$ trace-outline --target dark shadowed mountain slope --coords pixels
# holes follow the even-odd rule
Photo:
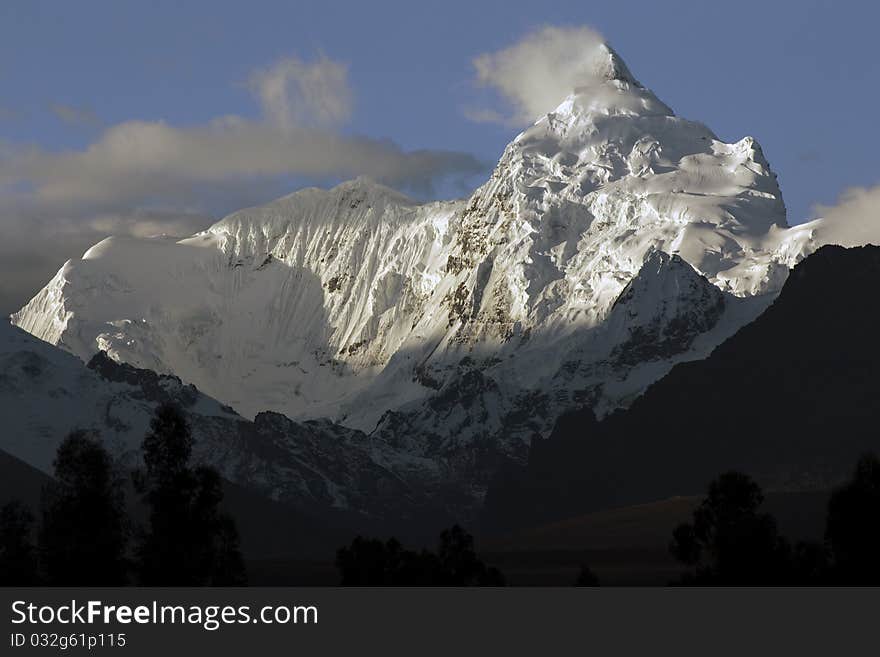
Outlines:
[[[14,500],[20,501],[35,511],[39,509],[40,496],[43,486],[52,479],[46,474],[0,449],[0,506]]]
[[[138,467],[140,446],[156,406],[171,401],[180,406],[193,429],[195,461],[215,467],[225,479],[262,496],[299,509],[303,514],[320,517],[334,525],[371,527],[390,518],[415,521],[433,507],[421,489],[404,481],[385,464],[397,456],[392,450],[373,445],[365,434],[324,420],[294,422],[277,413],[261,413],[251,422],[178,378],[115,362],[100,351],[85,365],[79,359],[12,326],[0,322],[0,449],[44,473],[51,473],[54,454],[63,437],[76,428],[98,431],[113,456],[128,468]],[[442,517],[440,511],[431,514],[432,518]],[[426,531],[435,532],[433,521]]]
[[[224,499],[222,505],[235,519],[245,557],[250,560],[282,557],[313,558],[330,556],[337,546],[350,539],[352,530],[339,526],[333,526],[333,517],[323,522],[308,516],[292,506],[271,499],[225,480],[223,486]],[[0,506],[14,500],[22,501],[39,520],[43,488],[52,481],[52,477],[0,449]],[[145,523],[147,514],[131,485],[125,485],[125,495],[129,514],[135,525]]]
[[[534,442],[527,468],[511,468],[498,476],[488,496],[486,508],[487,525],[498,529],[605,508],[698,492],[721,470],[743,469],[769,490],[815,490],[829,487],[846,476],[860,453],[880,448],[880,313],[875,289],[880,283],[880,248],[871,246],[849,249],[827,245],[795,267],[776,302],[762,315],[721,345],[705,360],[679,364],[630,406],[598,423],[588,409],[562,417],[548,440]]]

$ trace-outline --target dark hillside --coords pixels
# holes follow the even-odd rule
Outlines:
[[[753,476],[768,490],[825,490],[847,476],[860,453],[880,449],[880,307],[876,291],[880,284],[880,248],[871,246],[849,249],[826,245],[794,268],[777,301],[761,316],[717,348],[706,360],[680,364],[626,409],[597,423],[589,409],[578,411],[561,418],[549,439],[534,443],[526,469],[511,469],[499,476],[487,499],[486,524],[491,529],[528,525],[585,512],[700,492],[717,473],[737,468]]]

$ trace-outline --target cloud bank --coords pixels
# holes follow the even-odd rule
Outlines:
[[[127,211],[145,204],[191,201],[191,190],[230,182],[284,176],[331,177],[369,176],[393,185],[427,190],[438,177],[474,174],[483,166],[470,154],[434,150],[404,151],[392,142],[344,134],[335,129],[351,116],[353,94],[347,79],[347,67],[323,56],[311,64],[292,57],[251,75],[249,84],[264,114],[257,121],[236,116],[221,116],[204,125],[178,127],[159,121],[129,121],[108,127],[91,145],[79,151],[53,152],[31,147],[0,146],[0,193],[14,196],[19,204],[30,201],[52,211]],[[55,112],[65,120],[82,120],[82,112],[56,105]]]
[[[437,150],[405,151],[391,141],[347,134],[340,129],[352,115],[354,103],[346,65],[322,56],[310,62],[292,56],[251,74],[247,85],[260,109],[259,117],[220,116],[202,125],[174,126],[162,121],[127,121],[104,128],[93,142],[81,150],[54,151],[0,141],[0,224],[4,238],[0,244],[0,313],[9,313],[26,301],[64,261],[109,234],[149,235],[154,234],[187,235],[209,225],[213,207],[228,211],[266,200],[290,189],[280,188],[284,181],[295,177],[330,180],[365,175],[394,186],[428,192],[438,180],[465,177],[483,170],[484,165],[468,153]],[[50,108],[60,120],[77,126],[96,125],[94,113],[57,104]],[[16,271],[7,271],[12,262]]]
[[[815,209],[817,214],[824,219],[820,228],[820,240],[846,246],[858,246],[866,244],[880,245],[880,185],[869,188],[859,187],[848,189],[840,195],[838,203],[832,206],[817,205]]]
[[[165,203],[196,202],[192,191],[209,184],[223,185],[229,181],[293,175],[317,177],[351,177],[361,174],[404,187],[428,188],[436,178],[446,175],[475,173],[482,165],[470,155],[443,151],[403,151],[392,142],[345,135],[293,125],[278,125],[227,117],[205,126],[178,128],[162,122],[132,121],[113,126],[85,150],[59,153],[30,149],[10,149],[0,156],[0,183],[8,190],[26,189],[17,195],[22,202],[26,197],[53,211],[123,210],[160,200]]]
[[[473,61],[476,84],[494,90],[509,108],[509,112],[503,113],[496,109],[470,108],[465,110],[465,116],[471,120],[515,124],[530,123],[540,116],[552,110],[577,87],[591,87],[605,80],[608,64],[608,54],[602,47],[605,41],[597,31],[587,26],[566,27],[546,26],[526,35],[513,45],[495,52],[480,54]]]

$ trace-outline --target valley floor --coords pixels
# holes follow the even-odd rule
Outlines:
[[[506,536],[484,537],[478,541],[481,558],[487,563],[500,569],[511,586],[572,586],[583,565],[588,565],[598,577],[602,585],[621,586],[663,586],[678,578],[683,572],[682,566],[673,559],[668,548],[673,529],[680,523],[687,521],[703,497],[689,496],[593,513],[521,531]],[[762,508],[777,519],[781,533],[795,542],[802,540],[821,541],[829,496],[828,492],[769,492]],[[331,560],[259,559],[248,563],[249,583],[254,586],[334,586],[338,584],[338,574]]]

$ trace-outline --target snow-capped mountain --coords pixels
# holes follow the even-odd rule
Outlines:
[[[183,240],[108,238],[65,266],[12,320],[23,329],[86,360],[103,349],[113,360],[177,376],[250,418],[267,410],[298,420],[328,418],[370,434],[374,461],[402,476],[428,477],[430,487],[464,483],[467,499],[479,499],[498,458],[523,459],[532,435],[546,433],[561,410],[587,403],[600,414],[628,402],[679,360],[701,357],[764,309],[784,282],[790,267],[817,247],[818,223],[788,229],[777,179],[754,138],[726,144],[703,125],[679,117],[633,77],[615,51],[604,46],[604,82],[573,92],[509,144],[488,181],[464,201],[420,203],[363,178],[330,189],[305,189],[261,207],[237,211],[201,233]]]

